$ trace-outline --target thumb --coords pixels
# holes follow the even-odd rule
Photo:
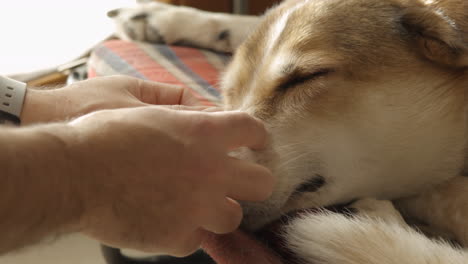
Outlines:
[[[199,100],[193,96],[188,88],[182,86],[176,85],[143,80],[139,80],[138,85],[138,96],[140,100],[144,103],[152,105],[179,105],[179,104],[192,106],[200,104]]]
[[[206,112],[220,112],[224,111],[224,109],[220,107],[206,106],[196,106],[176,105],[160,105],[160,107],[163,107],[167,109],[182,111],[187,111]]]

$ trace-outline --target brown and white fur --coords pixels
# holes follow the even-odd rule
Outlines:
[[[233,60],[223,77],[223,85],[226,109],[244,111],[264,121],[271,137],[268,149],[263,151],[240,150],[238,156],[268,166],[277,178],[277,186],[271,198],[264,203],[245,203],[244,228],[255,230],[289,212],[304,208],[327,206],[371,197],[376,199],[393,200],[405,217],[427,224],[434,230],[450,234],[463,246],[468,246],[468,179],[460,176],[466,165],[468,72],[468,2],[464,0],[287,0],[261,17],[239,16],[204,12],[199,10],[156,3],[146,3],[136,8],[116,10],[109,14],[116,19],[121,38],[149,42],[185,43],[224,52],[236,51]],[[381,263],[468,263],[468,255],[465,250],[431,239],[409,228],[389,202],[366,199],[353,204],[365,215],[353,218],[331,213],[310,214],[292,221],[285,229],[284,236],[290,249],[305,263]]]

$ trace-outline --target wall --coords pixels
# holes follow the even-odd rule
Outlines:
[[[0,2],[0,31],[2,38],[0,45],[0,74],[14,73],[34,70],[57,65],[65,62],[81,54],[84,50],[113,32],[113,24],[106,16],[106,12],[111,9],[122,6],[134,5],[134,0],[82,0],[78,1],[50,0],[5,0]]]

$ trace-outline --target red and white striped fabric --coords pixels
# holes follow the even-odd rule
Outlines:
[[[120,74],[127,75],[143,79],[173,84],[183,85],[189,88],[202,104],[209,105],[219,104],[221,98],[221,94],[218,86],[220,73],[224,69],[230,58],[229,55],[216,53],[205,50],[186,47],[158,45],[143,43],[129,42],[118,40],[110,40],[96,47],[92,54],[89,65],[89,77],[102,76]]]

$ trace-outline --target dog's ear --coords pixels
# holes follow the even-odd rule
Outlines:
[[[457,23],[448,16],[444,14],[442,10],[427,6],[420,6],[406,8],[402,19],[404,27],[408,30],[416,45],[416,48],[428,59],[432,61],[446,66],[459,68],[468,66],[468,44],[464,38],[463,30],[459,28]]]

